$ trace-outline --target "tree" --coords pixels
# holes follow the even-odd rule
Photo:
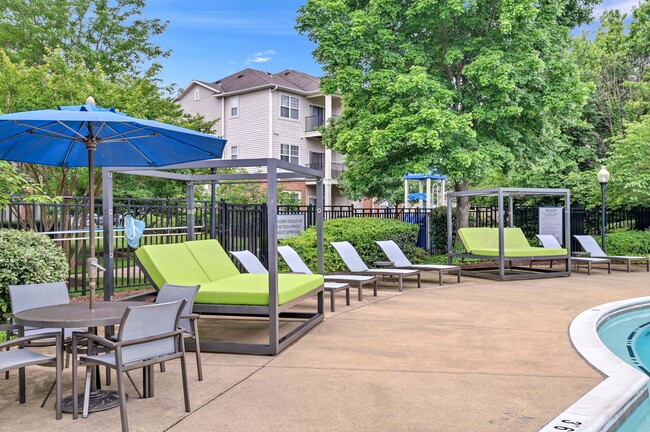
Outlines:
[[[48,50],[59,49],[63,52],[65,57],[75,55],[80,57],[87,68],[93,71],[101,65],[102,71],[112,77],[118,76],[122,73],[139,74],[143,64],[156,58],[169,56],[170,52],[151,42],[152,37],[162,34],[168,25],[159,19],[143,18],[144,0],[0,0],[0,48],[4,49],[14,62],[23,61],[28,65],[39,65],[47,62]]]
[[[579,78],[577,67],[569,50],[570,28],[586,21],[596,0],[549,1],[515,0],[509,2],[409,0],[309,0],[299,10],[297,28],[318,45],[313,54],[323,68],[322,90],[326,93],[341,92],[344,106],[342,116],[331,123],[323,138],[327,145],[346,154],[347,170],[343,177],[352,196],[381,196],[388,184],[408,172],[435,170],[453,179],[455,190],[464,190],[494,170],[507,174],[512,168],[536,165],[539,158],[553,153],[562,139],[561,131],[578,121],[588,89]],[[467,200],[461,200],[457,212],[461,224],[467,223]]]

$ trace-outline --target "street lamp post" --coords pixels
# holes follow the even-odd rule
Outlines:
[[[597,174],[597,179],[601,186],[601,209],[602,213],[601,218],[601,244],[603,252],[605,252],[605,224],[606,220],[605,197],[605,188],[610,178],[610,174],[604,165],[602,165],[600,170]]]

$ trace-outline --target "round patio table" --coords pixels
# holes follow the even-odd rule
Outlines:
[[[94,331],[97,327],[114,325],[119,324],[128,306],[139,306],[145,304],[141,302],[112,302],[96,302],[94,311],[89,308],[89,303],[70,303],[43,307],[25,310],[14,315],[15,324],[32,327],[57,328],[71,328],[86,327]],[[93,390],[90,395],[89,402],[89,413],[109,409],[119,405],[119,396],[116,391],[102,390]],[[72,396],[63,399],[63,412],[71,413],[73,409]],[[79,406],[80,412],[83,404],[83,394],[79,395],[80,402]],[[62,352],[56,355],[63,355]]]

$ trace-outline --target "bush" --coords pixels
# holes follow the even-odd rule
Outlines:
[[[609,255],[631,255],[650,256],[650,230],[646,230],[644,231],[624,231],[608,233],[606,235],[606,253]],[[596,237],[599,244],[600,242],[600,236]]]
[[[365,263],[370,264],[375,261],[387,260],[375,242],[381,240],[392,240],[396,242],[408,257],[415,253],[417,237],[419,229],[418,225],[411,224],[392,219],[380,218],[342,218],[324,222],[323,236],[324,240],[324,254],[325,272],[347,271],[347,269],[330,243],[336,241],[349,241],[355,248]],[[280,244],[293,247],[310,269],[315,272],[317,268],[316,237],[316,227],[310,227],[298,236],[281,240]],[[280,271],[288,271],[288,267],[281,260]]]
[[[447,251],[447,207],[443,207],[436,207],[431,210],[430,215],[430,225],[431,245],[433,250],[439,253]]]
[[[51,282],[64,281],[68,276],[68,263],[63,250],[54,243],[45,235],[30,231],[24,231],[9,229],[0,229],[0,311],[5,312],[10,311],[8,285]]]

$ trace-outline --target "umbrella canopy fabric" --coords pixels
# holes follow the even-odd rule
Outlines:
[[[221,158],[226,141],[218,137],[154,121],[133,118],[112,109],[99,108],[92,104],[78,106],[61,107],[57,110],[42,110],[0,115],[0,160],[64,167],[88,167],[86,141],[91,133],[98,144],[94,156],[94,166],[138,167],[159,166],[217,158]]]
[[[226,141],[222,138],[154,121],[132,118],[111,108],[96,107],[92,98],[88,98],[85,105],[60,107],[56,110],[45,110],[14,113],[0,116],[0,160],[63,167],[61,168],[89,167],[89,248],[88,269],[90,293],[90,308],[95,309],[95,290],[96,268],[102,268],[95,257],[94,200],[94,166],[126,167],[156,167],[192,161],[221,158]]]

